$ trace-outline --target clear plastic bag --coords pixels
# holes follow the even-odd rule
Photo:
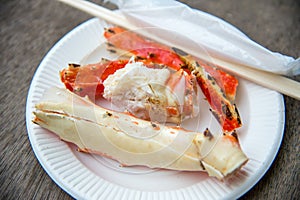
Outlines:
[[[253,41],[238,29],[221,19],[199,10],[193,9],[179,2],[171,0],[154,0],[150,1],[132,0],[107,0],[117,5],[120,9],[116,12],[121,12],[130,22],[139,27],[144,28],[155,27],[174,31],[186,37],[190,40],[204,48],[209,54],[213,54],[222,59],[230,60],[233,62],[244,65],[279,74],[291,76],[300,74],[300,58],[296,59],[267,49]]]

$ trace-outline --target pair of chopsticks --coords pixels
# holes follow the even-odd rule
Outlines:
[[[300,83],[286,77],[278,75],[273,73],[260,70],[247,66],[243,66],[216,58],[213,58],[215,64],[221,68],[225,70],[238,76],[270,89],[275,90],[283,94],[294,98],[300,101]],[[69,5],[92,15],[99,18],[116,25],[121,26],[129,30],[133,30],[138,33],[155,41],[171,47],[175,46],[167,41],[154,35],[152,35],[140,29],[129,22],[125,17],[110,10],[88,1],[82,0],[57,0]],[[194,56],[204,60],[208,60],[203,55],[199,55],[199,52],[195,52],[189,49],[185,46],[176,46],[176,48],[180,49]]]

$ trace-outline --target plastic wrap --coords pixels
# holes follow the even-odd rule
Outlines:
[[[182,3],[171,0],[154,0],[150,1],[132,0],[107,0],[117,5],[120,9],[116,12],[121,12],[131,23],[139,27],[144,28],[154,27],[173,31],[187,38],[191,41],[205,49],[207,53],[218,57],[227,60],[240,64],[279,74],[291,76],[300,74],[300,58],[296,59],[276,52],[273,52],[256,43],[235,27],[221,19],[199,10],[193,9]]]

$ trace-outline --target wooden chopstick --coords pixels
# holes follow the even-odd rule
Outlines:
[[[231,73],[248,80],[260,85],[279,92],[283,94],[294,98],[300,101],[300,83],[298,82],[283,76],[249,67],[250,66],[241,65],[213,57],[213,63],[225,70]],[[140,34],[153,40],[168,46],[173,47],[174,45],[168,41],[144,31],[135,26],[128,21],[125,17],[110,10],[88,1],[82,0],[57,0],[69,5],[92,15],[99,18],[116,25],[121,26],[129,30],[132,30]],[[194,51],[185,46],[181,46],[175,45],[175,47],[180,49],[194,56],[207,61],[207,56]]]

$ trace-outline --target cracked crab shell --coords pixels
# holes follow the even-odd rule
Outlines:
[[[63,140],[76,144],[80,150],[91,153],[99,154],[114,159],[126,166],[131,166],[140,165],[152,168],[160,168],[185,171],[207,171],[209,175],[214,176],[221,179],[239,169],[248,160],[238,144],[232,143],[231,140],[226,140],[226,136],[214,137],[208,137],[201,133],[190,131],[176,127],[166,126],[139,119],[125,113],[121,113],[106,109],[96,105],[85,98],[80,97],[64,89],[52,88],[46,94],[43,100],[36,105],[35,117],[33,122],[55,133]]]

